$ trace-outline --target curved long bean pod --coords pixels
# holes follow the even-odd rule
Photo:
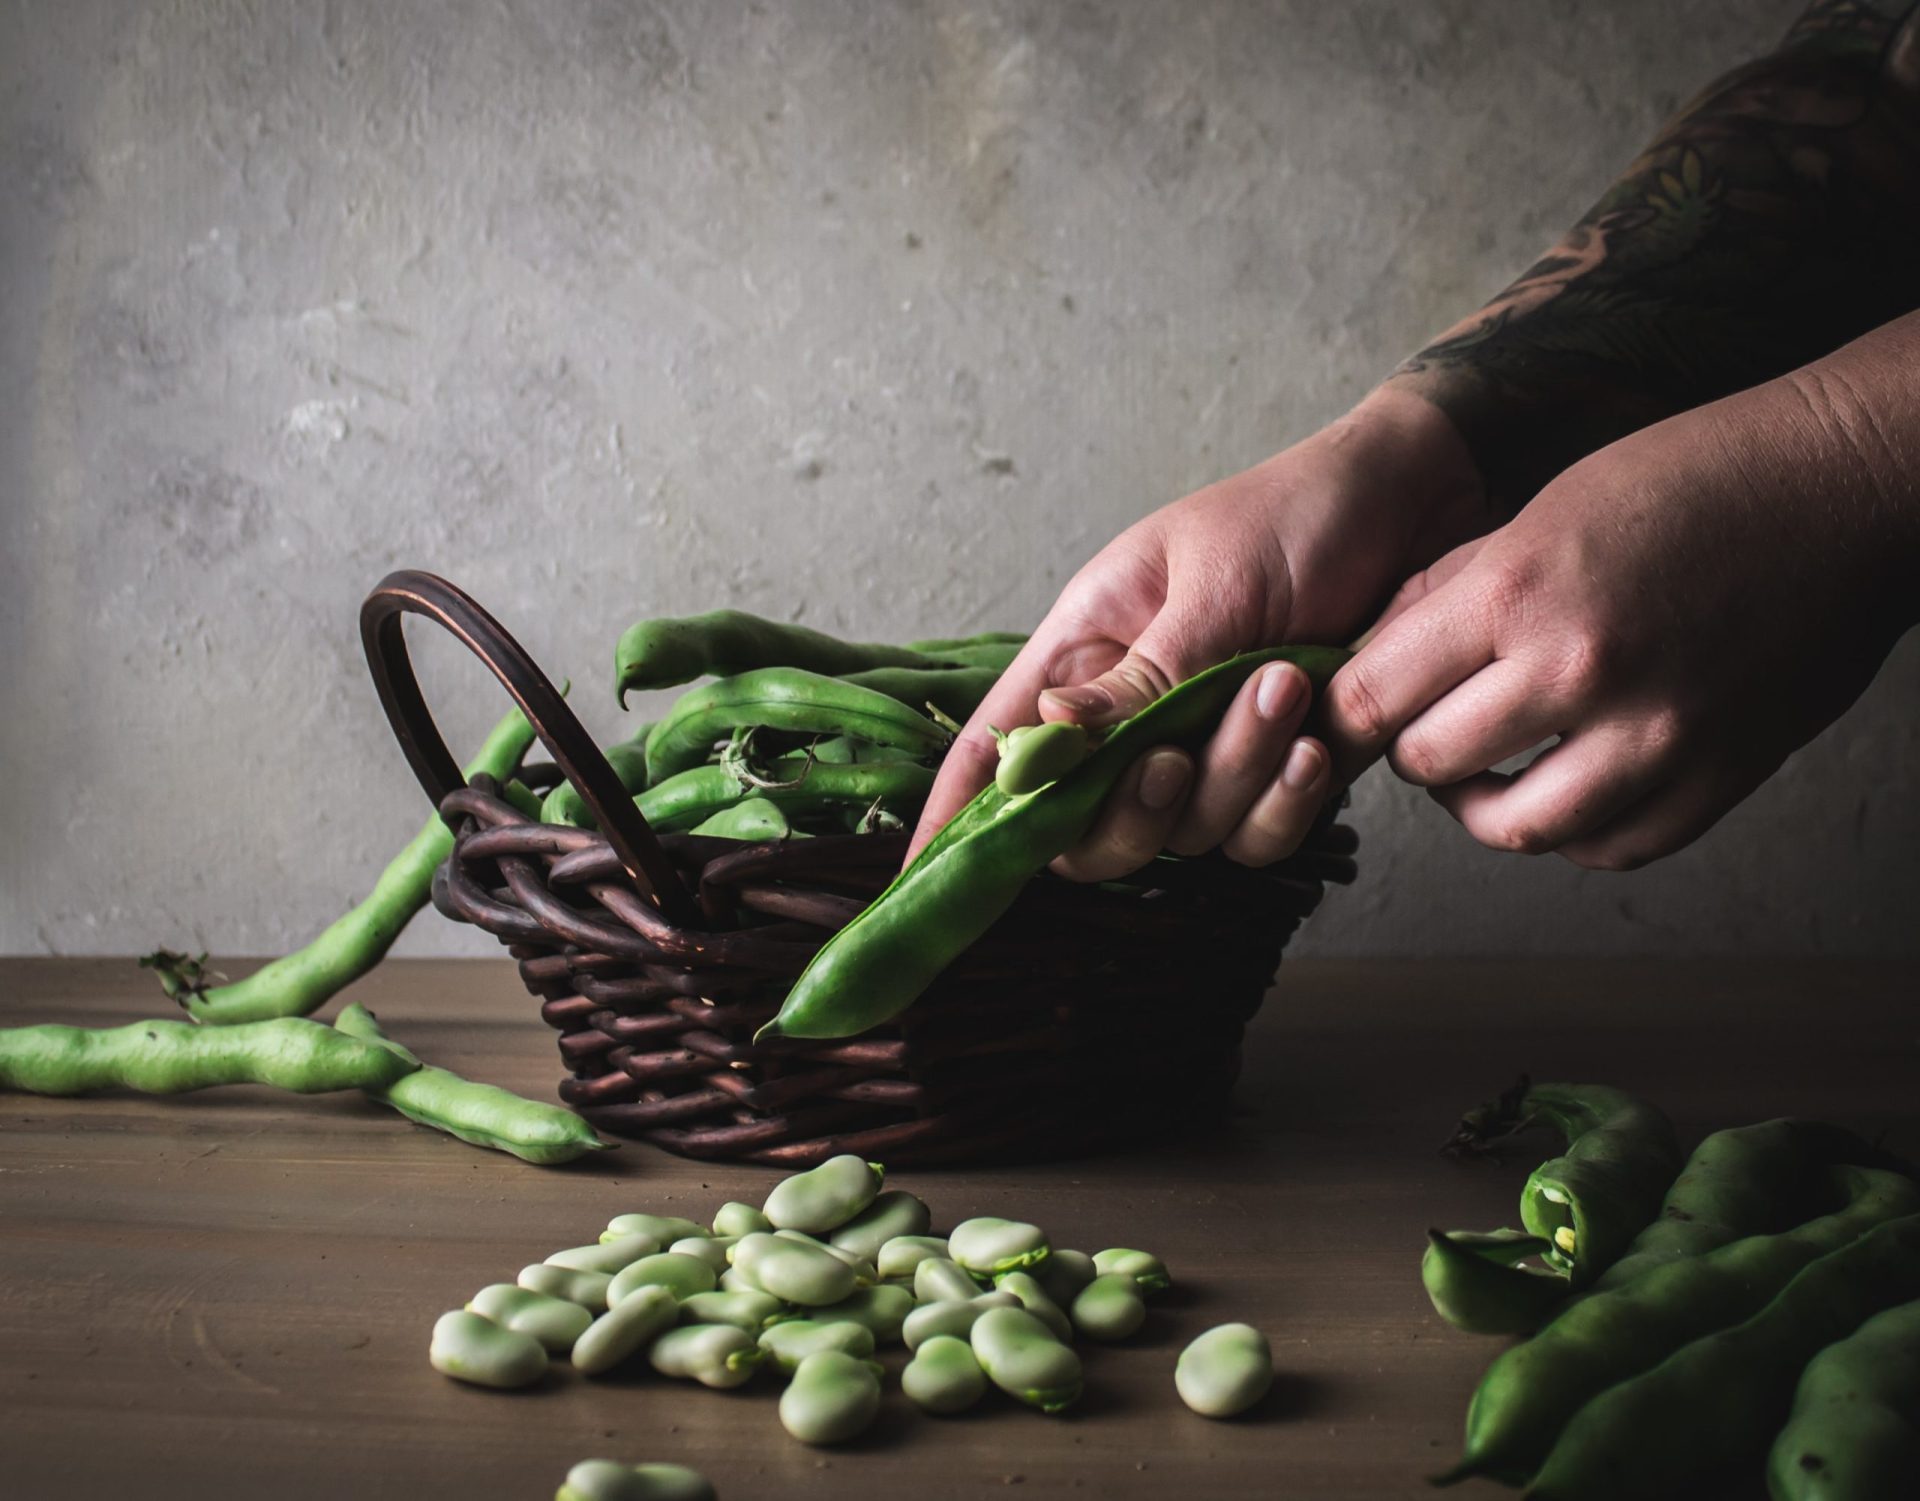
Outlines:
[[[647,724],[628,740],[603,748],[602,753],[625,791],[635,795],[648,785],[645,738],[653,726]],[[593,826],[593,820],[580,794],[570,781],[562,780],[550,790],[540,805],[538,815],[540,822],[587,828]]]
[[[765,668],[717,680],[685,693],[648,735],[645,751],[648,781],[655,784],[708,760],[715,742],[737,727],[747,726],[826,736],[847,736],[925,757],[937,756],[948,745],[948,734],[922,713],[887,694],[844,680],[794,668]]]
[[[895,644],[848,642],[808,627],[772,621],[739,610],[718,610],[695,616],[642,619],[623,633],[616,647],[615,689],[623,706],[628,691],[673,687],[706,675],[731,676],[765,667],[790,667],[835,676],[881,667],[937,668],[944,665],[940,657]]]
[[[975,666],[938,669],[882,668],[844,675],[841,681],[872,689],[919,710],[928,702],[956,720],[967,720],[999,679],[1002,666]]]
[[[1808,1364],[1797,1385],[1790,1420],[1773,1443],[1767,1476],[1772,1501],[1888,1501],[1907,1495],[1920,1475],[1920,1300],[1876,1314],[1845,1339],[1826,1347]]]
[[[916,763],[903,761],[840,765],[816,763],[795,786],[748,789],[721,766],[695,767],[652,786],[635,799],[636,806],[656,830],[667,832],[687,829],[749,798],[767,800],[793,817],[794,813],[827,809],[863,810],[877,801],[903,818],[915,814],[932,787],[935,772]]]
[[[1575,1290],[1586,1286],[1617,1260],[1630,1242],[1651,1224],[1682,1163],[1672,1124],[1658,1109],[1623,1091],[1595,1085],[1546,1084],[1530,1087],[1522,1104],[1525,1111],[1551,1119],[1567,1135],[1568,1151],[1534,1169],[1522,1191],[1520,1208],[1523,1227],[1548,1242],[1545,1260],[1568,1273]]]
[[[1160,744],[1196,745],[1213,729],[1235,693],[1253,672],[1270,661],[1291,660],[1321,689],[1350,654],[1337,648],[1279,647],[1243,654],[1193,677],[1114,729],[1098,749],[1065,776],[1036,792],[1010,796],[990,783],[949,822],[877,899],[821,949],[788,995],[778,1015],[762,1029],[761,1037],[829,1038],[853,1035],[883,1023],[910,1005],[943,969],[1010,907],[1030,878],[1091,828],[1105,798],[1140,754]]]
[[[198,1023],[225,1024],[310,1015],[345,987],[374,968],[409,921],[429,901],[433,872],[452,852],[452,834],[435,813],[383,871],[368,896],[301,949],[272,961],[240,982],[208,986],[203,954],[197,958],[161,949],[139,961],[157,972],[164,990]],[[498,723],[464,773],[469,780],[482,772],[504,782],[518,766],[535,736],[517,707]]]
[[[412,1065],[414,1070],[386,1084],[365,1091],[411,1120],[475,1145],[507,1153],[534,1164],[552,1165],[571,1161],[586,1153],[609,1148],[579,1116],[562,1107],[528,1099],[496,1086],[470,1081],[442,1067],[423,1065],[410,1050],[386,1036],[371,1013],[357,1002],[346,1005],[334,1023],[339,1033],[383,1048]]]
[[[300,1093],[385,1088],[418,1068],[418,1063],[315,1022],[296,1018],[279,1018],[216,1028],[202,1028],[177,1020],[147,1021],[102,1030],[50,1024],[0,1030],[0,1088],[61,1097],[119,1087],[150,1094],[171,1094],[231,1084],[260,1084]]]

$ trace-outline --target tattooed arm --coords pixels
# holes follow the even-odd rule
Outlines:
[[[1497,514],[1509,514],[1565,466],[1628,432],[1797,367],[1920,305],[1920,7],[1911,0],[1817,0],[1776,51],[1721,78],[1690,103],[1559,245],[1488,305],[1408,360],[1386,385],[1427,398],[1453,421],[1479,466]]]

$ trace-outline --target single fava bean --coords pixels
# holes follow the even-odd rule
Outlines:
[[[1165,1290],[1172,1285],[1172,1280],[1165,1266],[1158,1257],[1143,1251],[1121,1248],[1114,1248],[1095,1253],[1091,1260],[1098,1274],[1118,1272],[1133,1276],[1143,1296],[1149,1296]]]
[[[1010,797],[1034,792],[1058,779],[1085,759],[1089,745],[1085,727],[1071,721],[1020,726],[998,737],[999,758],[994,778],[998,790]]]
[[[903,1391],[921,1410],[947,1416],[970,1409],[982,1398],[989,1383],[967,1339],[939,1333],[921,1343],[900,1377]]]
[[[694,1380],[713,1389],[726,1389],[743,1385],[766,1356],[752,1335],[730,1324],[685,1325],[666,1331],[654,1341],[648,1355],[652,1366],[664,1376]]]
[[[921,1262],[914,1270],[913,1293],[917,1302],[964,1301],[978,1296],[983,1289],[969,1272],[950,1259],[930,1258]]]
[[[1049,1297],[1035,1277],[1025,1272],[1006,1273],[996,1279],[995,1290],[1011,1294],[1030,1313],[1041,1320],[1062,1343],[1072,1343],[1074,1327],[1067,1314]]]
[[[1265,1337],[1246,1323],[1232,1323],[1210,1329],[1191,1342],[1177,1359],[1174,1385],[1185,1404],[1198,1414],[1222,1419],[1241,1413],[1259,1401],[1272,1386],[1273,1371],[1270,1347]]]
[[[1107,1342],[1123,1340],[1137,1331],[1145,1319],[1146,1308],[1134,1277],[1125,1273],[1106,1273],[1097,1277],[1079,1292],[1070,1305],[1070,1316],[1074,1327],[1088,1338]]]
[[[636,1355],[679,1321],[680,1307],[669,1288],[657,1286],[642,1287],[595,1320],[575,1341],[571,1354],[573,1366],[584,1375],[598,1375],[613,1370]]]
[[[1054,1302],[1064,1308],[1069,1307],[1074,1299],[1098,1274],[1090,1256],[1078,1250],[1054,1249],[1034,1273],[1043,1289]]]
[[[928,1206],[916,1196],[903,1190],[890,1190],[880,1193],[866,1209],[830,1234],[829,1245],[875,1264],[883,1246],[901,1237],[922,1235],[930,1226],[931,1216]]]
[[[993,1217],[976,1217],[955,1226],[948,1238],[950,1259],[975,1276],[988,1277],[1019,1270],[1034,1270],[1046,1261],[1050,1252],[1048,1238],[1037,1226]]]
[[[822,1321],[850,1320],[864,1324],[874,1333],[877,1342],[883,1346],[900,1341],[904,1322],[915,1306],[913,1295],[905,1288],[883,1284],[858,1289],[847,1298],[814,1310],[815,1316]]]
[[[758,1207],[738,1201],[728,1201],[714,1215],[712,1230],[713,1237],[739,1238],[748,1234],[770,1232],[775,1228]]]
[[[853,1154],[841,1154],[808,1171],[785,1178],[775,1185],[764,1204],[764,1215],[778,1229],[792,1229],[814,1234],[826,1234],[853,1220],[875,1201],[884,1178],[884,1168]]]
[[[665,1248],[655,1236],[636,1234],[587,1246],[569,1248],[555,1253],[545,1258],[547,1264],[573,1271],[600,1273],[610,1277],[642,1257],[656,1253]]]
[[[717,1501],[717,1491],[703,1475],[685,1466],[666,1463],[621,1464],[608,1460],[590,1459],[574,1464],[556,1495],[555,1501]]]
[[[807,1356],[826,1351],[837,1351],[859,1359],[871,1358],[876,1348],[874,1333],[867,1325],[850,1320],[821,1321],[797,1319],[775,1323],[760,1332],[757,1342],[779,1371],[790,1376]]]
[[[993,1384],[1017,1399],[1050,1414],[1062,1410],[1078,1399],[1084,1386],[1080,1357],[1057,1339],[1043,1322],[1021,1308],[997,1308],[986,1311],[975,1321],[970,1332],[970,1344],[976,1358]]]
[[[705,1260],[677,1252],[668,1251],[641,1258],[613,1278],[607,1294],[608,1306],[615,1306],[637,1288],[652,1285],[666,1286],[680,1299],[716,1289],[718,1279],[713,1269]]]
[[[501,1389],[522,1388],[541,1379],[548,1367],[547,1353],[532,1336],[507,1329],[472,1311],[458,1310],[443,1314],[434,1325],[429,1348],[429,1364],[442,1374],[467,1383]]]
[[[772,1232],[777,1236],[806,1243],[825,1251],[852,1267],[860,1284],[869,1285],[879,1280],[877,1271],[871,1262],[808,1233],[796,1230],[785,1229]]]
[[[949,1259],[947,1238],[922,1235],[902,1235],[888,1241],[879,1250],[875,1258],[876,1268],[882,1279],[889,1280],[912,1277],[921,1262],[930,1259]]]
[[[635,1234],[646,1234],[654,1236],[661,1246],[666,1246],[677,1240],[692,1236],[707,1236],[709,1232],[707,1228],[685,1218],[644,1213],[629,1213],[613,1217],[599,1238],[603,1243]]]
[[[741,1273],[750,1284],[787,1302],[820,1307],[840,1302],[856,1291],[858,1281],[854,1268],[819,1245],[769,1234],[754,1234],[743,1237],[731,1250],[732,1272]]]
[[[756,1334],[762,1329],[785,1316],[787,1305],[770,1294],[749,1290],[728,1291],[716,1290],[691,1295],[680,1303],[680,1321],[686,1323],[727,1323]]]
[[[511,1284],[499,1283],[482,1288],[466,1305],[466,1311],[487,1319],[511,1331],[531,1336],[551,1353],[566,1354],[593,1321],[593,1314],[579,1303]]]
[[[606,1273],[573,1270],[548,1263],[535,1263],[521,1269],[516,1280],[519,1286],[534,1292],[575,1303],[594,1312],[602,1311],[609,1306],[609,1289],[613,1279]]]
[[[920,1304],[907,1316],[902,1329],[903,1340],[909,1350],[914,1350],[928,1339],[942,1334],[967,1339],[975,1321],[991,1307],[1021,1307],[1019,1301],[1010,1293],[995,1291],[964,1300],[934,1301]]]
[[[868,1429],[878,1412],[881,1398],[880,1366],[839,1351],[825,1350],[809,1355],[799,1363],[779,1403],[780,1420],[789,1433],[804,1444],[824,1445],[846,1442]]]
[[[691,1256],[706,1263],[715,1272],[716,1278],[728,1268],[727,1253],[734,1238],[698,1237],[688,1237],[674,1242],[668,1249],[671,1253]]]

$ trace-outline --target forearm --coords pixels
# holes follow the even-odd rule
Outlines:
[[[1497,510],[1509,513],[1565,466],[1629,431],[1813,361],[1846,340],[1920,305],[1920,9],[1912,0],[1876,0],[1875,6],[1820,0],[1774,53],[1719,79],[1685,109],[1557,247],[1486,307],[1413,356],[1386,384],[1430,400],[1452,420],[1477,461]]]

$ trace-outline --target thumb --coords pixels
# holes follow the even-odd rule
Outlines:
[[[1163,609],[1113,666],[1083,684],[1046,689],[1039,698],[1041,718],[1048,721],[1070,720],[1092,728],[1102,728],[1133,716],[1187,678],[1242,649],[1221,630],[1195,630],[1196,621],[1178,619],[1171,609]]]

